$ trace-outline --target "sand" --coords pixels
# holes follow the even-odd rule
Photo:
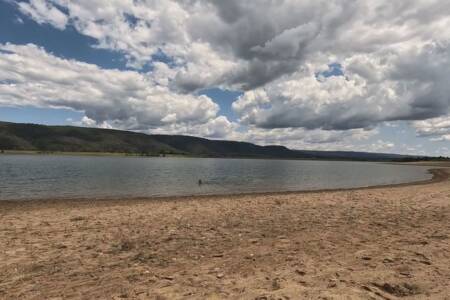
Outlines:
[[[145,199],[104,201],[54,201],[0,202],[0,299],[400,299],[450,299],[450,182],[445,170],[439,170],[434,181],[425,184],[320,192],[177,198],[154,200]]]

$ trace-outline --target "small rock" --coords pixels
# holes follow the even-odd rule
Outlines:
[[[335,280],[331,280],[328,284],[328,286],[326,287],[330,288],[334,288],[338,285],[337,284]]]
[[[219,273],[215,276],[220,279],[224,277],[224,274],[223,273]]]
[[[412,277],[412,275],[408,272],[400,272],[399,274],[404,276],[407,277]]]
[[[365,285],[363,285],[360,287],[364,290],[371,292],[373,292],[371,288]]]
[[[175,279],[174,278],[173,276],[164,276],[160,278],[171,281]]]
[[[281,284],[280,286],[279,280],[280,279],[276,278],[274,280],[273,278],[272,284],[272,288],[273,290],[277,290],[281,289]]]
[[[404,297],[414,295],[420,294],[420,290],[418,286],[407,283],[393,285],[388,283],[380,284],[374,283],[373,285],[382,290],[388,293],[398,297]]]
[[[120,241],[122,242],[118,245],[118,249],[121,251],[128,251],[134,248],[134,243],[130,242],[132,241],[124,240],[126,241]]]

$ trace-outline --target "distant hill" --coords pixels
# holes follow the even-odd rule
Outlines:
[[[368,160],[377,161],[410,160],[418,159],[416,157],[392,154],[388,154],[357,152],[290,150],[283,146],[259,146],[251,143],[231,141],[213,140],[189,136],[173,135],[150,135],[127,131],[67,126],[47,126],[41,125],[0,122],[0,150],[51,152],[88,152],[123,153],[152,156],[169,154],[178,155],[209,157],[273,158],[296,159],[347,160]]]

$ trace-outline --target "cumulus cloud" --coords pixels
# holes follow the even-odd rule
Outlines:
[[[237,132],[233,132],[230,137],[237,140],[249,141],[263,145],[283,145],[295,149],[348,149],[356,142],[366,143],[370,138],[375,136],[379,133],[377,130],[367,130],[359,129],[343,131],[334,131],[317,129],[313,130],[308,130],[301,128],[287,128],[265,129],[252,126],[243,131]]]
[[[270,132],[274,130],[318,133],[329,131],[331,135],[344,140],[348,131],[351,135],[356,131],[368,132],[381,123],[402,120],[412,121],[419,134],[437,139],[446,138],[446,131],[435,124],[449,113],[450,101],[450,2],[439,0],[378,0],[374,1],[354,0],[279,0],[244,1],[240,0],[168,0],[164,1],[56,0],[31,0],[17,3],[19,10],[40,24],[46,23],[61,29],[71,26],[82,34],[93,38],[98,42],[93,46],[123,53],[129,66],[139,71],[146,63],[154,67],[152,74],[143,75],[136,72],[94,71],[116,80],[109,92],[106,87],[89,87],[94,90],[100,90],[104,97],[98,96],[99,101],[80,104],[80,99],[66,95],[83,92],[66,90],[63,101],[51,100],[48,96],[58,78],[39,80],[33,77],[31,81],[44,86],[34,100],[42,105],[65,106],[85,110],[88,118],[102,124],[106,122],[113,126],[115,119],[128,128],[160,127],[162,131],[187,132],[180,124],[189,123],[207,136],[231,135],[237,124],[217,118],[218,107],[208,99],[195,96],[195,91],[211,87],[219,87],[246,92],[233,105],[240,122],[252,130]],[[330,77],[332,64],[340,66],[342,73]],[[70,60],[71,67],[80,65]],[[163,54],[164,60],[159,59],[157,54]],[[28,85],[21,83],[21,90]],[[250,132],[245,138],[252,139]],[[129,90],[128,85],[136,85]]]
[[[30,3],[23,2],[19,2],[18,6],[21,12],[28,15],[40,24],[48,23],[59,29],[63,29],[67,26],[68,19],[67,15],[62,12],[51,3],[47,1],[43,0],[30,0]]]
[[[213,122],[217,122],[218,105],[206,96],[197,96],[173,93],[167,86],[163,85],[164,81],[150,74],[142,74],[132,71],[104,70],[95,65],[59,58],[32,44],[24,45],[0,44],[0,105],[13,106],[31,106],[61,108],[68,108],[84,112],[86,116],[83,122],[87,125],[111,126],[117,128],[140,130],[161,126],[176,124],[183,126],[196,126]],[[165,74],[161,71],[154,74]]]
[[[271,1],[251,1],[231,0],[227,1],[195,0],[139,1],[127,0],[122,1],[94,0],[69,1],[65,0],[33,0],[29,3],[19,3],[21,9],[37,21],[63,26],[68,22],[58,23],[53,15],[45,12],[59,11],[55,6],[64,8],[65,16],[79,32],[97,39],[98,46],[125,52],[130,60],[138,65],[153,60],[151,55],[161,50],[183,66],[180,70],[186,72],[198,65],[193,62],[196,58],[198,62],[214,57],[218,66],[225,63],[240,62],[234,67],[217,70],[218,81],[248,89],[262,85],[282,76],[296,71],[313,54],[320,52],[326,55],[346,55],[358,52],[366,53],[375,51],[388,45],[400,45],[413,41],[421,43],[436,38],[445,38],[449,20],[450,5],[436,0],[393,1],[385,0],[372,1],[338,0],[301,1],[295,0]]]
[[[406,49],[385,49],[376,53],[355,55],[342,61],[344,76],[316,77],[320,66],[306,65],[302,70],[266,85],[262,88],[247,92],[232,105],[235,111],[239,113],[243,122],[265,128],[303,127],[311,129],[320,128],[328,130],[342,130],[373,127],[382,122],[398,120],[419,120],[437,117],[448,112],[450,105],[450,87],[447,82],[450,75],[450,48],[448,44],[431,43]]]
[[[413,127],[414,126],[419,136],[430,137],[434,140],[439,141],[450,141],[450,115],[445,116],[421,121],[417,121],[413,123]]]
[[[212,119],[206,123],[202,124],[198,124],[189,126],[185,126],[181,124],[172,124],[153,129],[147,131],[147,133],[154,134],[172,134],[185,135],[200,136],[213,139],[231,139],[235,137],[235,133],[239,125],[234,122],[230,122],[227,118],[223,116],[219,116],[219,117]]]

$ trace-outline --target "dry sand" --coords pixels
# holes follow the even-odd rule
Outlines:
[[[450,184],[446,171],[440,169],[434,182],[428,184],[321,192],[180,198],[159,200],[95,201],[54,201],[0,202],[0,299],[281,299],[450,299]]]

